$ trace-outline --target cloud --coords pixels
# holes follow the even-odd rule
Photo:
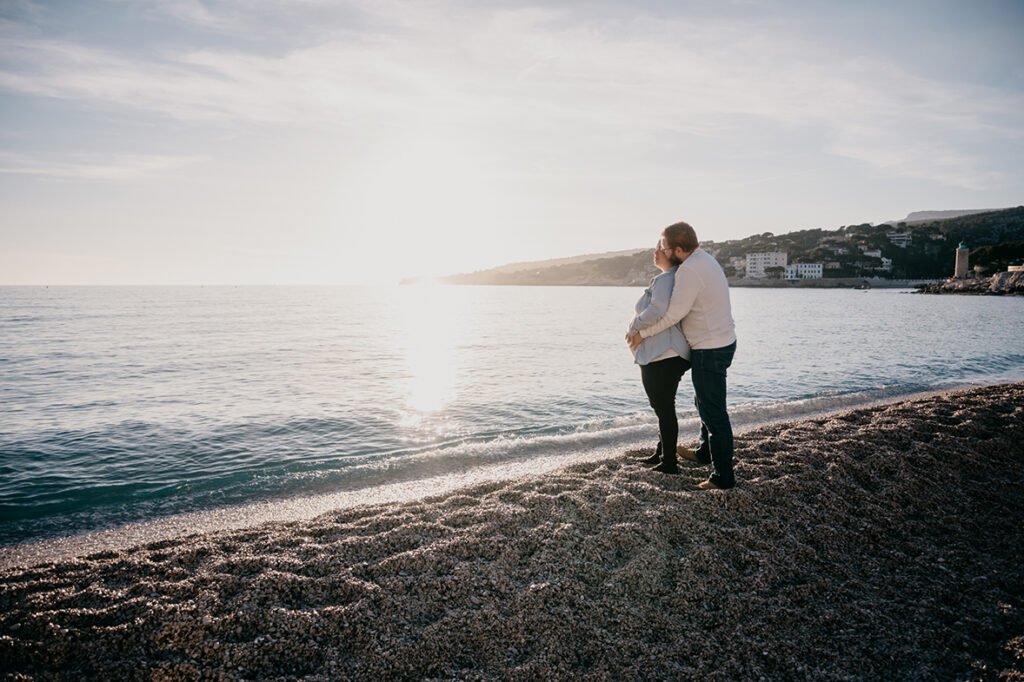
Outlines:
[[[316,127],[342,130],[411,122],[479,128],[495,135],[519,135],[544,147],[590,148],[634,144],[638,137],[653,146],[668,138],[743,139],[753,122],[801,132],[804,138],[820,140],[820,151],[865,163],[886,173],[975,189],[1002,181],[972,149],[993,135],[1021,139],[1022,129],[1014,112],[1024,109],[1021,95],[920,77],[891,62],[802,43],[781,26],[646,16],[639,13],[588,20],[566,9],[473,7],[441,2],[427,4],[391,1],[376,3],[354,1],[341,5],[362,29],[356,33],[347,25],[321,27],[316,39],[273,54],[252,49],[165,49],[145,56],[27,35],[14,35],[3,41],[0,88],[14,92],[87,101],[189,121],[249,126]],[[183,23],[218,30],[257,25],[262,12],[276,17],[283,9],[280,3],[203,3],[196,0],[175,0],[161,10]],[[324,3],[308,0],[299,7],[323,11]]]
[[[22,175],[46,176],[51,178],[108,181],[134,180],[156,175],[205,161],[208,157],[200,156],[159,156],[125,155],[103,158],[80,156],[58,159],[7,152],[0,152],[0,173]]]
[[[240,17],[237,12],[214,11],[200,0],[160,0],[149,6],[150,11],[157,14],[162,14],[179,21],[196,26],[222,31],[236,31],[239,27]]]
[[[22,21],[30,23],[40,22],[45,18],[47,11],[45,7],[39,3],[32,0],[4,0],[4,3],[0,7],[0,24],[5,23],[11,26],[16,26],[18,21]]]

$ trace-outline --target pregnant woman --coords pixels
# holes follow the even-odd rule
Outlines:
[[[659,440],[655,453],[643,463],[655,465],[652,470],[670,474],[678,474],[677,457],[678,424],[675,407],[675,397],[681,377],[690,367],[690,349],[678,323],[645,339],[633,351],[636,364],[640,365],[642,382],[651,406],[657,415],[659,426]],[[667,312],[675,281],[675,274],[680,262],[673,254],[673,249],[668,247],[663,233],[654,252],[654,263],[662,272],[653,279],[635,306],[636,314],[627,333],[628,337],[660,320]]]

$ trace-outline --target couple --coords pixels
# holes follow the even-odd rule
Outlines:
[[[645,463],[654,464],[653,470],[669,474],[678,474],[677,456],[692,462],[712,465],[712,475],[697,486],[704,490],[732,488],[735,484],[733,469],[733,435],[726,404],[726,377],[736,349],[735,325],[732,319],[728,285],[724,272],[714,257],[700,248],[694,229],[684,221],[664,228],[654,254],[654,263],[663,272],[654,278],[636,305],[636,314],[625,337],[641,370],[643,386],[658,419],[660,436],[656,451]],[[701,423],[700,441],[696,451],[677,446],[678,428],[675,407],[675,396],[682,375],[690,369],[696,406]]]

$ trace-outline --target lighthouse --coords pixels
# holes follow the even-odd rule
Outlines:
[[[968,271],[969,249],[965,242],[961,242],[956,250],[954,279],[966,279]]]

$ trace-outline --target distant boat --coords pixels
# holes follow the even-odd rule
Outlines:
[[[871,288],[870,284],[867,282],[861,282],[854,287],[854,289],[859,290],[870,290]]]

